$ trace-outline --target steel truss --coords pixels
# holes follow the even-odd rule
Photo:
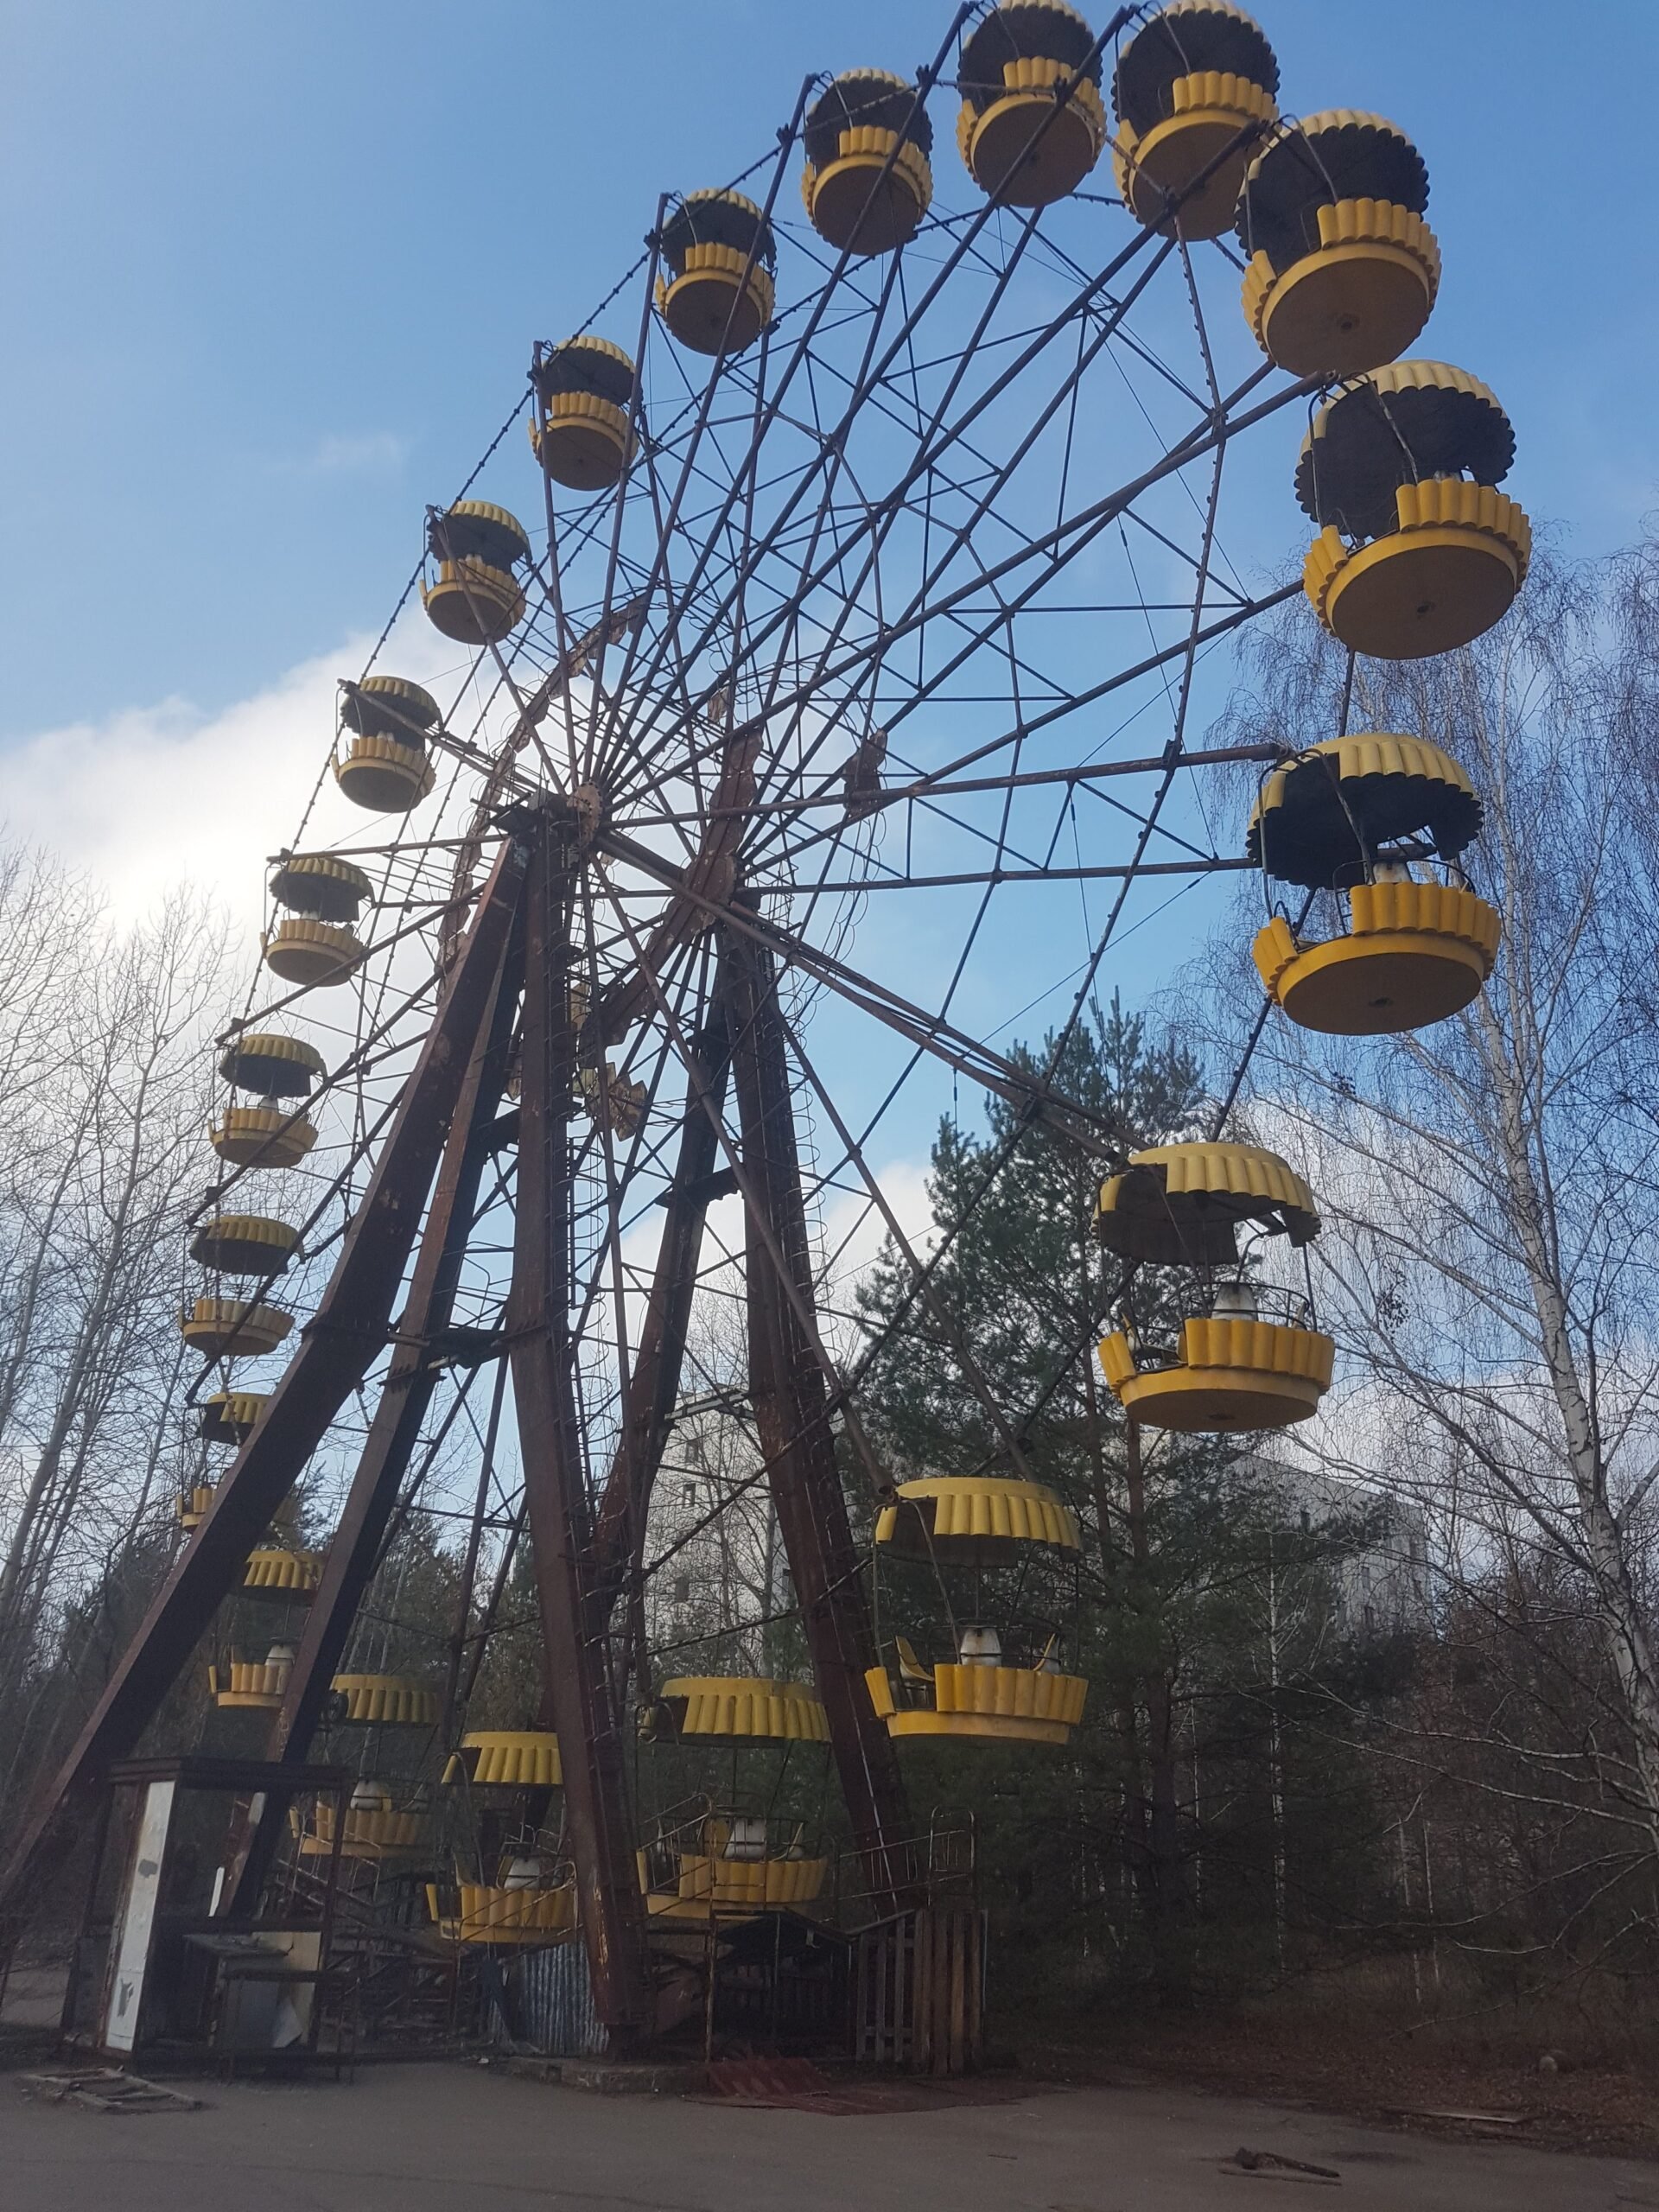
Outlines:
[[[951,1238],[916,1249],[870,1153],[892,1102],[930,1075],[1002,1100],[1017,1124],[982,1188],[1033,1125],[1109,1162],[1143,1135],[1066,1092],[1059,1071],[1135,890],[1240,868],[1195,798],[1206,774],[1270,763],[1273,747],[1188,743],[1205,658],[1299,588],[1251,593],[1227,570],[1221,497],[1229,449],[1313,390],[1254,365],[1224,380],[1196,264],[1181,242],[1141,231],[1085,259],[1049,213],[944,212],[906,251],[866,265],[802,239],[818,276],[744,355],[691,378],[652,312],[665,200],[637,270],[635,467],[574,509],[543,473],[543,529],[524,628],[471,659],[429,748],[448,772],[435,834],[327,845],[375,868],[382,925],[329,1085],[350,1125],[315,1213],[336,1209],[338,1247],[298,1351],[0,1877],[0,1912],[21,1910],[114,1760],[132,1751],[282,1501],[333,1439],[341,1506],[265,1756],[302,1764],[399,1531],[429,1500],[446,1440],[474,1432],[479,1464],[454,1513],[467,1529],[443,1703],[445,1741],[473,1692],[525,1536],[595,2001],[618,2048],[649,2041],[662,2005],[639,1881],[624,1742],[632,1688],[648,1686],[649,1516],[687,1386],[704,1387],[691,1337],[700,1300],[741,1307],[752,1452],[785,1548],[855,1846],[889,1902],[901,1899],[911,1822],[893,1747],[864,1686],[876,1652],[845,1484],[891,1485],[861,1414],[861,1363],[834,1330],[830,1271],[817,1247],[829,1201],[850,1193],[909,1274],[899,1327],[918,1310],[983,1411],[999,1462],[1020,1469],[1033,1408],[1000,1405],[934,1287]],[[1084,957],[1046,971],[1061,1017],[1039,1061],[1002,1049],[965,998],[995,901],[1068,887],[1082,899]],[[871,893],[944,900],[958,950],[925,989],[898,961],[855,957],[857,914]],[[852,1103],[805,1000],[881,1041],[883,1096]],[[226,1910],[251,1910],[280,1841],[273,1811],[249,1802],[232,1836]],[[747,188],[780,226],[811,85]],[[1103,391],[1135,399],[1119,481],[1097,464]],[[1191,372],[1173,367],[1155,317],[1173,306],[1197,342]],[[644,1095],[635,1126],[608,1105],[609,1051]],[[1100,757],[1151,710],[1163,725],[1157,749]],[[918,80],[918,100],[945,79],[963,7]],[[249,1006],[238,1027],[306,1006],[297,991]],[[467,1394],[486,1371],[495,1394],[481,1433]],[[833,1131],[833,1165],[816,1165],[803,1130]],[[1134,548],[1157,563],[1166,596],[1144,590]],[[629,1244],[650,1222],[656,1250],[643,1266]],[[516,1421],[518,1483],[502,1474]]]

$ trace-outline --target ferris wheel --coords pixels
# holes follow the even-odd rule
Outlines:
[[[1099,32],[1062,0],[961,7],[914,79],[870,67],[813,78],[758,162],[658,201],[645,255],[575,331],[534,346],[527,388],[458,495],[427,511],[422,562],[367,665],[343,681],[313,801],[274,864],[258,976],[219,1047],[212,1193],[193,1232],[184,1335],[201,1351],[185,1548],[15,1863],[14,1898],[79,1796],[138,1734],[225,1604],[260,1603],[258,1640],[213,1648],[215,1707],[252,1714],[269,1760],[302,1761],[320,1729],[415,1745],[419,1804],[372,1777],[345,1816],[347,1852],[419,1859],[433,1789],[563,1796],[559,1832],[433,1904],[456,1942],[587,1939],[601,2015],[619,2036],[649,2029],[652,1917],[810,1901],[822,1860],[733,1802],[658,1826],[639,1862],[635,1738],[760,1759],[827,1744],[856,1844],[893,1894],[905,1883],[906,1739],[1065,1745],[1086,1709],[1065,1640],[1077,1522],[1027,1464],[1024,1407],[998,1402],[934,1289],[941,1251],[906,1221],[880,1169],[968,1087],[1098,1159],[1105,1379],[1138,1423],[1243,1434],[1307,1417],[1332,1371],[1306,1290],[1263,1287],[1239,1238],[1313,1236],[1317,1198],[1287,1162],[1225,1138],[1160,1145],[1065,1091],[1063,1053],[1128,935],[1211,874],[1260,875],[1262,1017],[1362,1035],[1445,1019],[1471,1001],[1497,957],[1498,920],[1464,872],[1480,803],[1459,764],[1409,733],[1350,732],[1352,658],[1443,652],[1496,623],[1525,581],[1527,518],[1502,491],[1515,440],[1494,394],[1468,372],[1410,354],[1441,281],[1423,156],[1392,122],[1350,109],[1281,114],[1280,64],[1262,28],[1225,0],[1122,10]],[[785,1551],[812,1682],[674,1673],[647,1648],[652,1491],[680,1403],[715,1385],[692,1338],[700,1300],[739,1317],[753,1465]],[[994,1440],[982,1464],[898,1478],[865,1422],[846,1282],[874,1238],[910,1269],[910,1298]],[[1350,683],[1301,751],[1201,743],[1217,671],[1243,628],[1299,594],[1349,656]],[[461,1562],[454,1636],[423,1656],[367,1594],[410,1513],[436,1516]],[[525,1544],[533,1553],[546,1695],[516,1729],[469,1726],[468,1704]],[[1250,449],[1273,451],[1313,531],[1301,580],[1253,584]],[[1135,1286],[1170,1268],[1198,1302],[1169,1345],[1135,1324]],[[276,1809],[244,1823],[225,1894],[257,1891],[284,1837]],[[1245,760],[1262,772],[1248,823],[1214,772]],[[874,1577],[847,1503],[849,1478],[869,1497]],[[283,1517],[301,1479],[326,1546]],[[920,1618],[948,1623],[949,1648],[918,1653]],[[933,127],[954,102],[957,153],[940,162]],[[944,1593],[904,1617],[906,1574]],[[1010,1048],[1022,1030],[1052,1040],[1037,1064]],[[301,1851],[339,1840],[296,1818]]]

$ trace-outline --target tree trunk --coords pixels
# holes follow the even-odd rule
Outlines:
[[[1155,1984],[1161,1998],[1167,2003],[1184,2004],[1191,2000],[1190,1917],[1179,1829],[1179,1807],[1172,1687],[1167,1669],[1156,1662],[1147,1669],[1141,1689],[1147,1715],[1147,1759],[1150,1786],[1147,1838],[1147,1898]],[[1131,1602],[1136,1611],[1148,1614],[1155,1605],[1139,1423],[1131,1417],[1125,1421],[1126,1507],[1130,1543]]]
[[[1548,1232],[1545,1203],[1535,1174],[1522,1111],[1522,1083],[1495,1015],[1485,1000],[1481,1001],[1482,1034],[1499,1109],[1499,1129],[1512,1217],[1529,1274],[1542,1352],[1564,1428],[1567,1455],[1578,1499],[1580,1529],[1607,1653],[1625,1708],[1643,1802],[1655,1852],[1659,1854],[1659,1683],[1651,1645],[1608,1491],[1597,1428],[1575,1358],[1567,1299],[1554,1255],[1558,1240]]]

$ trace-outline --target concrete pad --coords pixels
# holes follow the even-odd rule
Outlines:
[[[1153,2088],[1038,2091],[1017,2101],[907,2113],[837,2117],[643,2098],[619,2100],[513,2079],[502,2069],[431,2063],[365,2069],[353,2084],[199,2083],[204,2110],[121,2119],[26,2102],[14,2076],[0,2077],[0,2204],[29,2212],[84,2212],[90,2203],[134,2212],[1237,2212],[1311,2204],[1317,2191],[1357,2212],[1659,2212],[1659,2165],[1528,2151],[1506,2144],[1440,2145],[1280,2107]],[[1340,2182],[1225,2171],[1241,2145],[1338,2169]]]

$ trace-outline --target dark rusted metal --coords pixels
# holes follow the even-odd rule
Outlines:
[[[364,1596],[378,1564],[400,1490],[436,1386],[482,1179],[493,1151],[493,1122],[505,1090],[522,964],[522,950],[510,935],[488,986],[486,1015],[468,1061],[423,1229],[405,1306],[394,1325],[398,1338],[338,1525],[331,1537],[320,1586],[309,1607],[282,1707],[270,1722],[266,1758],[288,1764],[305,1758]],[[232,1915],[251,1910],[264,1884],[278,1838],[281,1809],[267,1802],[260,1816],[232,1835],[223,1910]]]
[[[721,969],[749,1199],[745,1215],[751,1397],[777,1515],[857,1847],[876,1863],[911,1832],[906,1793],[892,1739],[874,1712],[865,1675],[877,1662],[876,1646],[836,1455],[824,1373],[795,1310],[814,1296],[798,1147],[773,966],[768,953],[753,940],[728,931],[721,934]],[[791,1275],[781,1282],[774,1250]]]
[[[577,1059],[569,995],[574,874],[569,816],[550,807],[536,823],[525,899],[522,1084],[512,1281],[507,1307],[507,1329],[543,1645],[546,1700],[560,1739],[565,1809],[596,2008],[618,2051],[639,2044],[652,2031],[652,1996],[626,1789],[626,1767],[602,1640],[591,1633],[591,1524],[574,1382],[569,1215],[570,1161],[569,1127]]]
[[[27,1819],[0,1882],[0,1951],[65,1836],[73,1830],[110,1763],[130,1752],[225,1597],[238,1584],[246,1560],[342,1406],[385,1343],[391,1311],[415,1240],[420,1217],[499,969],[520,897],[527,857],[525,844],[509,836],[488,879],[459,957],[453,986],[423,1046],[362,1203],[348,1228],[327,1290],[262,1418],[218,1489],[212,1507],[165,1581],[73,1748]]]
[[[603,1492],[594,1528],[593,1562],[599,1630],[606,1627],[627,1572],[638,1558],[653,1484],[671,1427],[699,1267],[705,1217],[711,1199],[734,1185],[717,1173],[718,1130],[693,1079],[688,1087],[677,1167],[663,1202],[665,1214],[656,1268],[631,1380],[622,1439]],[[696,1042],[716,1115],[723,1101],[730,1065],[724,1015],[719,1009]]]

